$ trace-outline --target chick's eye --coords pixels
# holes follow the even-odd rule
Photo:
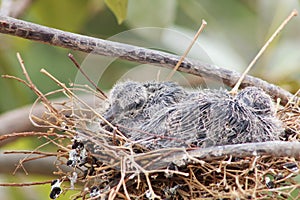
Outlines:
[[[136,103],[135,105],[135,109],[136,107],[137,109],[143,107],[144,103],[144,100],[143,99],[139,99],[134,103]]]
[[[132,111],[130,112],[129,113],[130,116],[134,116],[135,114],[136,113]]]

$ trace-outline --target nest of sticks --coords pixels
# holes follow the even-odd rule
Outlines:
[[[57,158],[56,165],[57,171],[52,172],[58,177],[52,184],[50,194],[51,198],[56,198],[64,192],[74,189],[79,191],[72,199],[201,199],[288,199],[300,199],[299,165],[300,149],[299,143],[300,129],[300,112],[299,103],[292,100],[284,107],[279,107],[277,111],[278,118],[284,122],[286,131],[285,137],[280,141],[276,141],[261,143],[253,143],[193,149],[183,148],[174,148],[154,150],[148,150],[137,144],[129,146],[124,144],[129,140],[115,127],[107,122],[112,131],[99,128],[100,121],[105,120],[102,114],[106,100],[101,94],[85,86],[67,86],[56,79],[45,71],[44,72],[62,88],[44,95],[34,86],[23,65],[24,70],[27,81],[14,77],[28,86],[39,96],[33,106],[30,118],[35,126],[49,128],[44,136],[57,147],[57,152],[53,152]],[[78,92],[90,93],[95,99],[94,106],[89,105],[80,99]],[[69,100],[60,102],[50,102],[47,97],[60,92],[64,93]],[[34,107],[40,103],[44,104],[46,111],[42,117],[34,116]]]

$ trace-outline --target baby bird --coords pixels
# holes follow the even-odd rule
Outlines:
[[[140,83],[139,82],[127,81],[128,82],[120,83],[118,84],[113,87],[110,93],[109,100],[110,107],[109,108],[106,112],[104,116],[109,120],[113,120],[119,118],[120,121],[122,117],[123,118],[133,118],[138,115],[145,106],[148,100],[148,95],[145,87]]]
[[[120,130],[125,133],[128,133],[130,129],[134,129],[138,127],[146,121],[152,118],[152,116],[162,109],[171,105],[179,102],[188,95],[187,94],[184,89],[175,83],[171,82],[147,82],[143,83],[132,81],[127,81],[125,82],[117,83],[112,89],[110,93],[109,100],[110,105],[108,109],[103,116],[113,124],[119,127]]]
[[[255,113],[259,115],[270,116],[274,116],[275,114],[275,108],[272,101],[271,97],[263,91],[263,90],[256,87],[247,87],[238,93],[236,97],[240,104],[248,107]]]
[[[212,127],[208,133],[208,139],[203,143],[207,146],[244,143],[270,141],[279,140],[280,134],[284,131],[282,123],[275,115],[275,107],[269,95],[262,90],[256,87],[247,87],[238,93],[236,97],[229,96],[232,98],[226,100],[217,107],[215,107],[211,113],[211,119],[216,119],[211,121],[211,127]]]
[[[255,87],[247,87],[234,97],[225,90],[201,90],[190,94],[189,100],[171,105],[165,108],[155,115],[151,120],[144,123],[138,128],[142,131],[131,133],[131,139],[136,141],[150,149],[158,149],[168,147],[194,147],[192,146],[206,147],[220,145],[279,140],[279,135],[283,130],[281,122],[275,116],[273,103],[270,97],[263,91]]]

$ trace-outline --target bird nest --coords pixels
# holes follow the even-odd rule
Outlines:
[[[299,199],[299,181],[297,177],[299,170],[298,149],[292,146],[284,152],[279,151],[296,143],[287,144],[283,142],[272,142],[235,145],[229,145],[221,147],[197,148],[172,148],[153,150],[146,150],[137,144],[130,146],[125,146],[127,138],[116,130],[112,131],[94,132],[94,128],[99,122],[99,113],[91,108],[80,105],[72,98],[70,104],[63,102],[65,116],[67,116],[67,120],[62,119],[50,113],[41,120],[49,123],[50,119],[56,119],[52,126],[64,125],[60,129],[65,131],[62,135],[68,134],[69,147],[63,139],[57,145],[60,149],[57,154],[57,166],[59,170],[55,172],[63,182],[70,181],[72,186],[64,185],[66,191],[75,184],[83,190],[75,198],[92,199],[210,199],[264,199],[269,198],[284,199],[288,198]],[[278,115],[286,123],[289,134],[286,139],[297,142],[299,135],[299,108],[290,105],[279,110]],[[61,165],[69,165],[70,169],[66,171],[61,169]],[[77,152],[77,157],[70,155],[72,151]]]
[[[27,76],[28,83],[24,81],[39,97],[33,106],[30,118],[35,126],[49,128],[44,135],[50,142],[57,146],[57,152],[53,152],[57,158],[55,164],[57,171],[53,172],[58,178],[51,183],[50,196],[53,200],[69,190],[78,190],[77,194],[71,198],[75,199],[209,199],[299,199],[299,164],[300,147],[299,143],[300,125],[300,109],[298,104],[292,100],[284,107],[277,108],[277,116],[285,125],[285,135],[281,137],[281,141],[274,141],[216,146],[211,146],[206,148],[196,147],[174,147],[150,149],[136,142],[132,142],[122,131],[103,117],[103,113],[107,100],[99,93],[85,86],[66,86],[48,74],[62,89],[44,95],[34,86]],[[64,93],[69,100],[59,102],[51,102],[47,97],[60,92]],[[84,102],[78,94],[79,92],[89,93],[94,99],[93,105]],[[34,116],[35,105],[43,103],[46,109],[42,117]]]

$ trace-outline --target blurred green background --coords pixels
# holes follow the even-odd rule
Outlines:
[[[203,18],[209,23],[200,37],[198,45],[206,52],[205,58],[201,58],[201,52],[196,52],[190,56],[213,63],[219,66],[242,72],[261,47],[292,9],[299,7],[299,1],[274,1],[270,2],[260,1],[237,1],[233,0],[221,1],[170,0],[162,1],[157,0],[147,1],[129,0],[127,19],[119,26],[114,15],[101,0],[84,1],[80,0],[58,1],[52,0],[36,0],[31,3],[19,18],[39,24],[64,30],[105,39],[128,30],[147,27],[164,28],[178,32],[188,37],[192,38],[201,24]],[[22,75],[16,57],[16,52],[20,52],[32,78],[42,91],[50,91],[58,88],[54,83],[39,72],[40,68],[45,68],[59,79],[67,83],[74,81],[78,71],[66,56],[70,51],[81,63],[88,54],[68,50],[1,34],[0,39],[0,74]],[[250,74],[264,79],[294,92],[299,88],[300,75],[299,70],[300,18],[296,17],[287,26],[280,35],[271,45],[252,70]],[[32,102],[35,98],[34,94],[19,83],[1,78],[0,83],[1,93],[0,106],[0,113]],[[172,35],[151,35],[146,33],[137,35],[135,39],[142,44],[146,42],[152,45],[161,41],[168,46],[168,51],[184,51],[188,44],[180,40],[172,40]],[[125,72],[131,68],[128,62],[118,62],[119,67],[112,67],[108,76],[99,86],[104,89],[108,89]],[[126,43],[132,43],[129,39]]]
[[[242,72],[282,21],[286,18],[293,9],[300,10],[299,1],[295,0],[276,0],[270,1],[248,0],[228,0],[224,1],[210,0],[128,0],[127,17],[120,25],[114,14],[102,0],[63,0],[30,0],[25,8],[18,14],[17,18],[39,24],[72,32],[104,39],[109,39],[175,53],[182,54],[186,48],[201,24],[202,19],[206,20],[208,24],[189,56],[222,67]],[[99,87],[106,91],[120,78],[153,79],[147,72],[143,71],[146,67],[140,65],[119,60],[112,60],[111,64],[107,64],[105,58],[85,54],[22,39],[16,37],[0,34],[0,74],[8,74],[23,77],[15,54],[20,51],[32,80],[45,93],[59,88],[56,84],[39,72],[41,68],[44,68],[60,80],[66,83],[72,82],[81,83],[81,78],[76,69],[67,56],[70,51],[87,70],[92,69],[88,74],[92,75],[96,72],[101,72],[101,78],[93,77],[99,83]],[[300,88],[300,51],[300,17],[295,17],[285,28],[270,46],[251,71],[250,74],[280,86],[294,93]],[[31,103],[37,98],[32,91],[16,81],[0,78],[0,114]],[[49,194],[49,186],[42,186],[32,187],[28,190],[22,188],[18,190],[4,188],[0,188],[0,195],[8,199],[46,199],[45,194]],[[33,176],[18,178],[0,174],[0,182],[47,180],[49,177]],[[37,145],[30,141],[20,143],[16,142],[2,148],[34,149]],[[196,86],[198,82],[194,77],[183,75],[187,81],[189,85]],[[1,0],[1,13],[7,13],[7,0]],[[159,70],[154,68],[154,74]],[[62,197],[59,199],[68,199],[68,197]]]

